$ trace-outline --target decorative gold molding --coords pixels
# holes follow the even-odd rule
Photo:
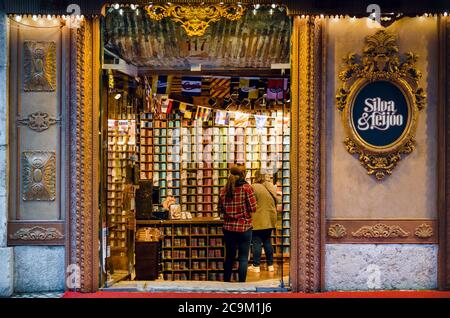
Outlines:
[[[54,125],[59,122],[61,120],[54,117],[51,117],[48,113],[42,112],[38,111],[40,112],[35,112],[30,114],[25,118],[17,119],[17,124],[22,125],[29,126],[27,127],[37,132],[41,132],[46,130],[50,128],[50,126]]]
[[[10,239],[28,241],[47,241],[63,239],[64,235],[55,228],[51,227],[47,228],[39,227],[40,226],[35,226],[30,228],[22,228],[17,231],[13,234],[9,235]]]
[[[424,108],[426,103],[426,95],[424,89],[418,86],[422,73],[414,66],[419,56],[409,52],[400,56],[395,36],[382,29],[373,35],[366,37],[366,45],[363,50],[363,54],[361,58],[354,53],[348,54],[344,59],[345,66],[339,74],[339,78],[343,83],[336,95],[336,101],[337,109],[342,113],[342,117],[347,136],[344,142],[348,152],[352,155],[356,154],[362,166],[367,170],[369,175],[374,175],[377,180],[383,180],[387,175],[391,175],[393,170],[404,155],[411,153],[415,148],[415,142],[414,138],[418,117],[418,112]],[[406,99],[409,114],[405,128],[401,136],[391,144],[383,147],[371,145],[360,137],[353,126],[352,111],[356,96],[366,85],[375,81],[386,81],[394,85],[402,92]]]
[[[320,187],[321,183],[320,162],[320,132],[322,96],[322,80],[323,70],[322,66],[323,50],[322,40],[323,32],[322,20],[313,18],[303,19],[295,16],[292,37],[292,76],[291,145],[291,184],[292,188],[291,207],[291,225],[292,230],[291,239],[291,267],[292,289],[296,292],[318,292],[321,287],[321,215],[320,211],[321,207]]]
[[[347,232],[346,227],[340,224],[332,224],[334,225],[330,225],[327,232],[329,237],[335,238],[337,239],[345,237],[347,234]]]
[[[417,227],[414,233],[415,235],[416,236],[420,238],[429,238],[433,236],[433,227],[427,224],[421,224],[421,225]]]
[[[22,174],[23,200],[28,201],[36,200],[39,201],[51,201],[55,200],[56,192],[56,157],[55,152],[35,151],[22,152]]]
[[[364,226],[359,229],[355,232],[352,232],[352,236],[358,238],[391,238],[408,237],[410,233],[403,230],[400,226],[396,225],[389,226],[385,224],[380,223],[373,226]]]
[[[186,32],[188,36],[201,36],[205,34],[206,30],[212,22],[216,22],[223,18],[233,21],[240,19],[243,15],[246,9],[241,5],[229,4],[211,4],[194,6],[190,5],[173,4],[167,5],[150,5],[146,7],[147,14],[154,20],[159,21],[164,18],[169,18],[173,21],[181,24],[181,26]]]
[[[24,78],[23,87],[24,91],[55,91],[56,87],[56,42],[38,41],[24,41]]]

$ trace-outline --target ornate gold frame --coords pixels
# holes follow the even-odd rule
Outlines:
[[[419,87],[419,81],[422,75],[420,71],[414,67],[418,57],[413,53],[409,52],[400,57],[395,36],[382,29],[371,36],[367,36],[362,58],[357,57],[356,53],[350,53],[344,58],[345,66],[339,74],[339,78],[343,83],[336,95],[337,108],[341,113],[344,126],[347,136],[344,142],[349,153],[358,155],[360,163],[365,167],[369,175],[375,175],[376,180],[382,180],[386,175],[390,175],[400,160],[402,154],[410,154],[415,148],[415,141],[414,137],[416,131],[419,111],[425,107],[426,95],[423,89]],[[398,87],[406,98],[409,111],[406,128],[398,139],[389,145],[380,147],[369,144],[360,137],[353,126],[352,113],[355,99],[358,94],[366,85],[376,81],[387,81]]]
[[[181,27],[185,30],[188,36],[201,36],[205,34],[206,30],[212,22],[216,22],[223,18],[233,21],[240,19],[245,12],[245,8],[241,5],[229,4],[225,5],[221,4],[194,5],[183,5],[168,4],[164,5],[150,5],[145,8],[149,17],[157,21],[161,20],[168,17],[175,22],[181,23]]]

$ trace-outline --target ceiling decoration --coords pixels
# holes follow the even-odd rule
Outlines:
[[[128,8],[123,8],[121,15],[118,10],[111,9],[107,11],[105,19],[104,37],[106,49],[128,62],[140,68],[141,71],[190,71],[192,67],[201,65],[201,70],[215,70],[270,69],[273,63],[289,63],[290,53],[290,35],[291,23],[285,9],[280,7],[274,9],[262,6],[255,15],[253,10],[245,10],[241,18],[233,21],[224,17],[214,23],[210,23],[203,35],[193,37],[189,36],[180,24],[169,18],[165,18],[158,21],[153,19],[147,14],[139,14]]]
[[[159,21],[164,18],[170,18],[173,22],[181,23],[181,27],[185,30],[188,36],[202,36],[211,23],[216,22],[223,18],[233,21],[240,19],[246,11],[242,5],[236,5],[232,4],[228,5],[213,4],[196,6],[188,5],[165,5],[150,5],[146,7],[147,14],[154,20]]]

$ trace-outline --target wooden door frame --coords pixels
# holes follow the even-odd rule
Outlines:
[[[438,94],[438,166],[437,172],[438,176],[438,202],[437,204],[439,212],[439,258],[438,279],[439,289],[450,289],[450,246],[449,242],[450,238],[450,81],[450,19],[447,17],[438,17],[439,66],[438,83],[439,81]]]
[[[323,161],[321,141],[323,134],[322,128],[324,100],[323,87],[323,20],[316,18],[306,18],[294,17],[294,27],[292,35],[292,68],[291,153],[291,287],[293,292],[317,292],[321,290],[322,282],[324,239],[324,217],[321,213],[323,181],[324,174],[321,168]],[[99,121],[100,45],[100,18],[86,19],[80,28],[71,31],[70,88],[70,100],[67,106],[69,113],[69,121],[67,128],[69,161],[68,166],[69,184],[67,188],[68,202],[67,231],[68,235],[66,264],[78,264],[80,271],[80,286],[75,290],[83,292],[95,292],[99,287],[99,212],[98,208],[99,192],[99,169],[97,168],[99,156],[99,140],[98,135]]]

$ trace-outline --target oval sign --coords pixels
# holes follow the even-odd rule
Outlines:
[[[357,137],[363,142],[373,147],[380,148],[384,148],[389,147],[396,143],[403,135],[409,124],[410,112],[407,98],[402,90],[394,83],[386,81],[374,81],[363,86],[356,95],[351,110],[350,108],[351,118],[351,125]]]

